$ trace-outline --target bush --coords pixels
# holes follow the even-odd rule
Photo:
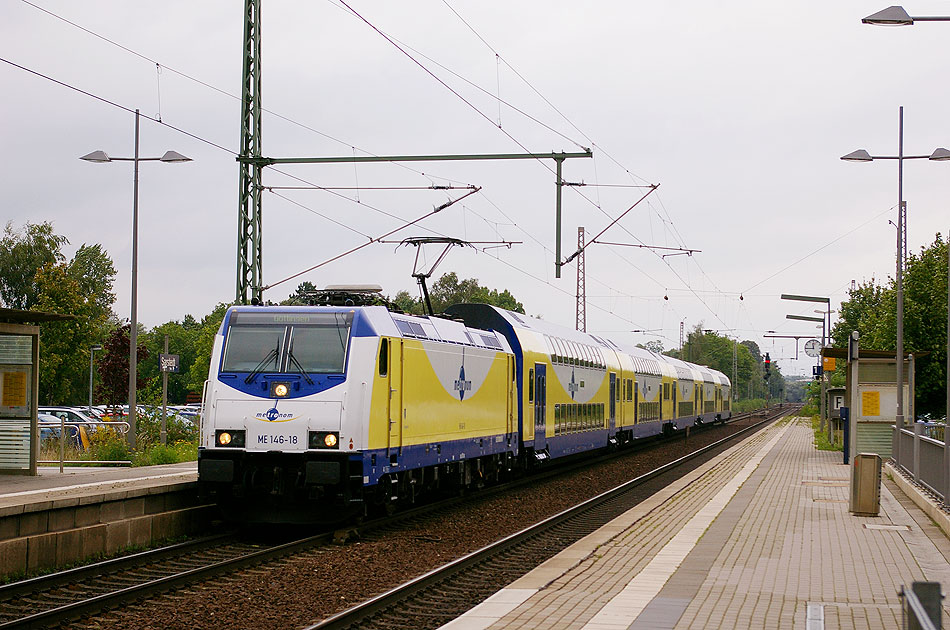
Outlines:
[[[167,445],[157,444],[153,445],[145,449],[137,451],[133,460],[133,466],[145,466],[177,463],[187,461],[193,461],[197,459],[197,443],[181,441]]]
[[[161,421],[162,411],[160,407],[143,410],[137,414],[136,431],[136,444],[138,449],[146,450],[153,445],[160,445]],[[199,428],[196,420],[185,418],[171,412],[166,419],[166,425],[167,443],[190,442],[197,444],[199,437]]]
[[[131,459],[131,452],[125,436],[117,431],[101,427],[89,435],[90,447],[87,452],[82,455],[82,459],[94,461],[126,461]]]
[[[822,431],[820,428],[820,419],[818,415],[811,414],[811,422],[815,439],[814,443],[817,450],[832,451],[843,451],[843,443],[833,443],[829,442],[826,431]],[[800,412],[800,415],[805,415],[805,412]]]
[[[765,408],[765,399],[747,399],[733,402],[733,411],[737,413],[743,413]]]

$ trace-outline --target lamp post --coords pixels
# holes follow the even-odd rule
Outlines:
[[[906,208],[902,192],[902,183],[903,161],[911,159],[928,159],[934,161],[943,161],[950,160],[950,151],[944,148],[936,148],[931,155],[903,155],[903,106],[899,110],[899,139],[897,156],[873,156],[863,149],[859,149],[839,158],[845,161],[858,162],[869,162],[875,160],[898,160],[898,207],[896,281],[897,300],[896,313],[896,417],[895,421],[898,436],[903,427],[904,421],[903,384],[904,379],[903,324],[903,287],[902,276],[906,219]],[[883,11],[864,19],[863,22],[871,24],[897,24],[906,22],[886,22],[882,20],[894,18],[892,15],[886,16],[880,15],[896,9],[904,10],[899,7],[892,7]]]
[[[897,26],[912,25],[918,21],[938,21],[943,22],[950,21],[950,16],[910,16],[901,6],[893,6],[862,19],[862,23],[876,25],[890,25]],[[944,507],[950,507],[950,431],[945,430],[944,445],[944,493],[943,503]],[[948,321],[947,332],[948,336],[947,359],[947,418],[950,423],[950,256],[948,256]]]
[[[137,291],[138,199],[139,161],[159,161],[169,163],[187,162],[191,159],[174,151],[167,151],[160,157],[139,157],[139,126],[140,114],[137,108],[135,112],[134,157],[113,157],[100,150],[93,152],[81,157],[82,160],[99,163],[119,161],[132,161],[134,166],[131,280],[130,354],[129,361],[129,426],[128,439],[131,446],[135,447],[136,429],[137,343]]]
[[[91,411],[93,400],[93,358],[95,352],[103,349],[103,346],[99,344],[95,344],[90,347],[90,358],[89,381],[89,391],[88,410],[91,415]]]

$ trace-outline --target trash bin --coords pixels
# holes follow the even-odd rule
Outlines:
[[[882,470],[882,458],[877,453],[860,453],[855,456],[852,470],[851,485],[850,512],[857,516],[878,516],[880,508],[880,489]]]

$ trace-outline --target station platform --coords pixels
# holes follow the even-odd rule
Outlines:
[[[125,549],[139,547],[206,529],[218,513],[214,506],[202,504],[197,493],[197,462],[130,468],[102,467],[66,467],[61,474],[58,467],[39,467],[37,476],[0,475],[0,576],[20,577],[38,571],[64,567],[80,560],[109,555]]]
[[[184,483],[195,483],[197,479],[197,462],[182,463],[140,467],[90,466],[66,466],[61,474],[59,466],[37,466],[37,475],[0,475],[0,513],[16,506],[94,496],[145,489],[164,488]]]
[[[950,541],[929,517],[899,489],[892,474],[884,474],[879,516],[862,518],[849,513],[850,468],[841,463],[841,453],[816,451],[809,420],[792,418],[762,430],[528,573],[461,617],[442,627],[446,630],[521,629],[635,630],[680,629],[893,629],[903,627],[899,590],[915,581],[939,581],[945,594],[950,586]],[[943,603],[943,627],[948,627],[950,616],[946,598]]]

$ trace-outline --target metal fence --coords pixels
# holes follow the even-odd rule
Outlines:
[[[36,464],[59,464],[60,472],[64,471],[65,464],[95,464],[132,465],[131,460],[65,460],[66,440],[79,437],[81,431],[93,427],[106,427],[117,430],[120,434],[125,435],[128,431],[130,426],[128,422],[120,421],[101,421],[67,422],[61,417],[59,423],[39,421],[37,427],[37,444],[39,444],[43,429],[59,429],[59,452],[60,456],[58,460],[38,460]],[[66,428],[70,429],[68,434]]]
[[[943,500],[947,498],[947,467],[945,462],[944,445],[945,423],[917,422],[906,426],[899,432],[896,446],[895,459],[899,467],[913,477],[914,482],[926,488]]]
[[[898,594],[902,601],[902,630],[939,630],[942,626],[942,599],[941,584],[937,582],[913,582],[909,590],[903,585]]]

